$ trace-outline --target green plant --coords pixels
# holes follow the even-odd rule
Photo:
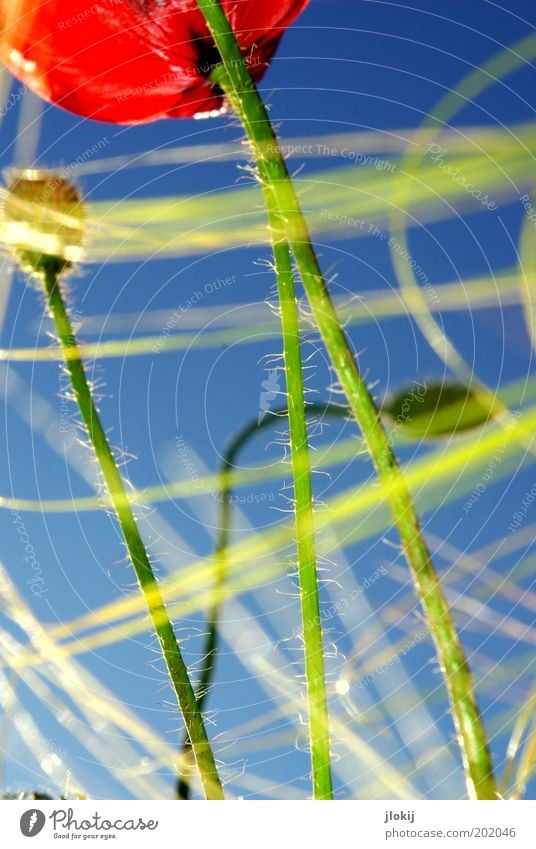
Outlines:
[[[223,68],[214,70],[212,77],[223,89],[242,122],[253,152],[261,184],[265,193],[269,219],[276,209],[286,220],[285,236],[292,251],[320,333],[354,415],[360,427],[389,503],[440,660],[463,756],[469,796],[483,799],[495,799],[497,795],[486,734],[479,713],[472,678],[451,614],[429,554],[409,492],[367,386],[361,376],[334,308],[309,236],[308,230],[276,137],[266,111],[247,69],[235,37],[218,0],[204,0],[199,4],[223,61]],[[313,623],[304,622],[304,632]]]
[[[32,233],[42,244],[35,248],[27,246],[20,249],[18,254],[23,269],[41,285],[56,331],[77,404],[109,496],[117,517],[128,553],[135,572],[140,590],[148,610],[188,733],[205,796],[209,799],[223,799],[223,791],[199,706],[145,546],[140,534],[128,495],[94,401],[92,391],[80,354],[74,328],[69,316],[62,290],[63,277],[72,265],[71,257],[76,254],[82,239],[84,216],[83,204],[75,189],[62,178],[32,171],[16,178],[10,187],[4,209],[5,218],[14,225],[21,225],[29,232],[28,241],[32,245]],[[48,252],[58,249],[58,255]]]

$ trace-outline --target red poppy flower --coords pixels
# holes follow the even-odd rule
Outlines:
[[[209,73],[218,60],[217,51],[195,0],[0,0],[0,57],[17,77],[45,99],[81,116],[116,123],[137,123],[164,117],[189,117],[219,109],[223,103],[222,92],[209,81]],[[307,4],[308,0],[221,0],[255,81],[263,75],[285,29]]]

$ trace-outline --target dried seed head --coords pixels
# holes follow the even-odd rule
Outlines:
[[[48,264],[55,263],[58,271],[68,268],[81,258],[85,216],[83,202],[77,188],[58,173],[30,169],[13,173],[3,207],[3,240],[12,247],[24,270],[34,273],[41,273]]]

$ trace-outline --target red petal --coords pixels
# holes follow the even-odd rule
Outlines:
[[[215,51],[202,15],[194,0],[95,0],[91,6],[90,0],[0,0],[0,56],[17,77],[46,99],[79,115],[116,123],[134,123],[170,116],[186,117],[218,108],[223,101],[200,70],[205,60],[214,61]],[[305,6],[308,0],[278,0],[277,4],[262,0],[224,0],[223,5],[237,34],[242,50],[250,59],[251,70],[256,79],[262,75],[285,28]]]

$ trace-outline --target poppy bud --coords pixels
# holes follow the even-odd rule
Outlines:
[[[75,186],[57,173],[40,170],[29,169],[14,172],[7,191],[3,209],[3,240],[12,247],[23,269],[31,273],[40,273],[47,264],[55,263],[58,273],[80,259],[84,234],[84,208],[80,194]]]

